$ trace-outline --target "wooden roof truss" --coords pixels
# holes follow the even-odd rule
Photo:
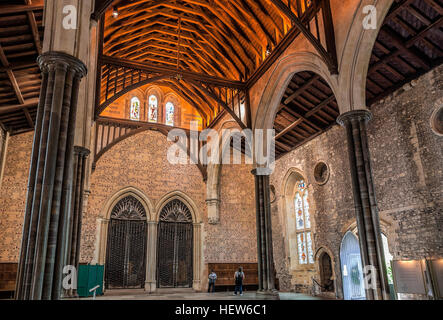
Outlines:
[[[36,62],[37,56],[41,54],[43,29],[42,25],[43,9],[43,0],[21,0],[19,1],[3,1],[0,7],[0,123],[13,135],[33,130],[36,114],[41,82],[40,71]]]
[[[205,126],[209,126],[221,113],[228,112],[242,128],[250,127],[248,89],[263,74],[291,42],[286,40],[302,33],[313,43],[332,70],[336,70],[336,60],[331,52],[335,52],[335,43],[330,9],[328,0],[289,0],[283,1],[249,0],[215,0],[211,1],[195,0],[160,1],[142,0],[129,2],[116,0],[117,1],[97,1],[94,17],[101,20],[102,30],[101,37],[103,45],[99,50],[99,59],[100,99],[97,99],[96,116],[100,114],[109,104],[137,87],[150,83],[165,84],[175,88],[188,99],[199,105],[198,109],[205,121]],[[113,10],[118,10],[118,18],[112,15]],[[136,80],[132,81],[133,75],[141,75]],[[327,43],[327,48],[323,47],[322,43]]]
[[[387,15],[373,49],[367,80],[367,98],[369,106],[400,88],[405,84],[434,68],[442,63],[443,53],[443,0],[396,0]]]
[[[368,107],[390,94],[412,80],[429,71],[442,63],[443,51],[443,0],[396,0],[387,15],[373,49],[367,80],[366,94]],[[330,88],[318,75],[306,72],[295,75],[287,89],[275,120],[276,138],[276,156],[279,157],[292,150],[306,143],[334,125],[339,112],[336,100]]]
[[[174,127],[156,123],[142,122],[136,122],[128,120],[110,118],[100,117],[96,122],[95,142],[94,159],[91,169],[95,170],[98,160],[108,151],[114,146],[119,143],[138,133],[149,130],[160,132],[167,137],[170,131],[174,129]],[[197,165],[205,181],[207,177],[207,166],[202,164],[199,159]],[[186,152],[189,157],[190,155],[190,143],[185,146],[179,145]],[[190,136],[190,131],[184,129],[188,139]],[[203,142],[199,142],[201,149]]]

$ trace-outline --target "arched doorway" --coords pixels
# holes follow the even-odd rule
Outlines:
[[[365,300],[366,298],[361,258],[359,243],[357,237],[351,232],[347,232],[343,239],[340,251],[341,267],[343,283],[344,300]]]
[[[146,212],[142,204],[134,196],[127,196],[119,201],[112,210],[108,230],[105,281],[106,289],[144,288],[146,271],[146,249],[147,231]]]
[[[160,214],[158,232],[158,247],[157,284],[159,288],[191,288],[193,284],[193,223],[191,211],[182,201],[175,199],[164,206]]]
[[[324,252],[320,256],[319,260],[320,264],[320,277],[322,289],[323,292],[334,292],[333,270],[331,258],[328,253]]]

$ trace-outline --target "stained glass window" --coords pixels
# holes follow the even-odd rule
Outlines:
[[[154,123],[158,122],[158,99],[155,95],[151,95],[149,98],[149,102],[148,121],[150,122],[154,122]]]
[[[311,265],[312,264],[314,263],[313,248],[311,234],[311,232],[307,232],[306,235],[307,244],[308,256],[308,261]]]
[[[298,248],[299,260],[300,264],[307,264],[307,257],[306,244],[305,233],[298,233],[297,236]]]
[[[309,208],[309,203],[308,199],[309,195],[305,181],[301,180],[296,184],[297,188],[294,201],[294,205],[296,218],[297,240],[299,263],[302,264],[314,264],[313,250],[313,246],[311,228],[311,222]]]
[[[305,219],[306,222],[305,223],[307,229],[310,229],[311,227],[310,217],[309,208],[308,195],[308,191],[307,189],[304,193],[303,202],[304,211]]]
[[[172,102],[168,102],[166,105],[166,125],[170,126],[174,126],[174,112],[175,110],[174,105]]]
[[[136,97],[135,97],[131,99],[130,112],[130,120],[139,121],[140,121],[140,100]]]
[[[304,222],[303,205],[301,197],[299,193],[297,193],[295,199],[295,210],[296,216],[297,230],[303,230],[304,228]]]

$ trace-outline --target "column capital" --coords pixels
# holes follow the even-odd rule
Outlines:
[[[77,77],[83,78],[87,73],[87,68],[83,62],[77,58],[66,53],[53,51],[54,52],[48,52],[44,53],[37,58],[37,61],[42,71],[47,72],[50,66],[62,66],[67,69],[71,69],[75,71]]]
[[[273,172],[273,170],[269,168],[263,168],[259,167],[261,168],[256,168],[251,171],[251,173],[255,176],[270,176]]]
[[[338,117],[337,122],[339,125],[344,126],[351,121],[354,120],[369,122],[372,118],[372,113],[368,110],[360,109],[362,110],[354,110],[343,114]]]
[[[90,150],[84,147],[78,146],[74,146],[74,153],[75,155],[79,155],[85,157],[85,158],[89,156],[90,154]]]

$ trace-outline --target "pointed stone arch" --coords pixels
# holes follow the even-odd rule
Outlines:
[[[333,298],[337,295],[337,281],[336,264],[336,260],[334,255],[331,250],[327,247],[326,246],[322,246],[316,250],[314,257],[316,270],[318,275],[322,281],[322,262],[321,260],[324,254],[328,255],[331,265],[331,274],[332,278],[331,279],[333,282],[334,292],[333,290],[334,295],[330,297]],[[323,282],[321,281],[320,284],[323,285]]]
[[[150,199],[140,190],[135,187],[130,186],[120,190],[115,193],[108,199],[103,207],[102,211],[102,215],[99,222],[97,233],[97,237],[94,258],[92,264],[96,263],[99,264],[104,264],[106,260],[106,252],[107,246],[108,228],[109,222],[111,218],[112,211],[119,201],[129,196],[132,196],[142,204],[146,214],[146,219],[148,223],[151,220],[154,214],[154,207]]]
[[[360,109],[366,109],[366,81],[373,47],[377,38],[384,19],[395,0],[386,0],[382,1],[376,0],[361,0],[359,5],[354,14],[354,18],[346,39],[342,57],[339,63],[339,74],[340,96],[336,98],[341,102],[341,113],[347,112]],[[377,11],[377,30],[368,30],[364,29],[362,21],[366,17],[362,10],[369,5],[374,6]]]
[[[310,71],[318,74],[326,81],[334,93],[337,98],[337,92],[339,91],[338,86],[337,77],[332,75],[321,57],[311,52],[299,52],[287,56],[280,60],[274,68],[261,96],[259,104],[257,107],[253,127],[256,129],[273,129],[275,117],[285,91],[294,75],[299,72],[306,71]],[[340,107],[340,100],[338,102]]]
[[[298,270],[303,270],[312,269],[313,265],[300,265],[298,261],[298,252],[296,234],[297,234],[296,225],[296,221],[293,215],[295,210],[294,205],[294,196],[296,192],[296,183],[302,179],[306,184],[309,195],[308,201],[309,205],[309,211],[311,212],[311,232],[314,232],[315,228],[315,219],[313,219],[314,215],[312,213],[315,212],[315,204],[312,200],[312,194],[313,190],[311,185],[309,184],[309,180],[306,174],[301,170],[295,167],[291,167],[287,172],[283,180],[280,191],[281,197],[281,204],[283,215],[283,229],[284,237],[286,240],[285,246],[286,256],[289,257],[290,264],[289,265],[289,271],[292,272]],[[315,244],[313,241],[313,248],[315,248]],[[314,266],[315,264],[315,254],[314,256]]]

